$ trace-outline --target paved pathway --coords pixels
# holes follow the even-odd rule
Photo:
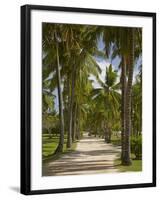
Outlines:
[[[88,174],[103,173],[107,173],[118,172],[115,165],[114,164],[114,160],[119,157],[120,151],[120,147],[105,143],[104,139],[96,138],[92,136],[88,136],[86,133],[83,138],[78,142],[76,150],[67,154],[65,154],[61,157],[59,159],[47,162],[43,165],[43,176],[64,175],[77,175]]]

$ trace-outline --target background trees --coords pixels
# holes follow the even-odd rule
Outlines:
[[[105,82],[101,82],[101,86],[103,87],[97,89],[93,89],[93,98],[95,102],[95,108],[97,116],[96,117],[95,115],[93,120],[98,119],[98,120],[100,127],[99,127],[102,133],[100,134],[104,135],[105,140],[108,144],[109,143],[111,142],[112,128],[113,128],[115,123],[116,123],[114,119],[119,120],[120,99],[120,95],[118,91],[119,87],[119,83],[117,83],[117,77],[118,75],[116,71],[113,71],[112,65],[110,64],[111,65],[107,68],[106,66],[106,69]],[[96,130],[96,135],[98,131],[99,130]],[[98,124],[96,124],[96,127],[98,127]]]

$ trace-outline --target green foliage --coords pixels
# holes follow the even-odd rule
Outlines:
[[[90,106],[90,113],[88,114],[88,118],[90,118],[89,123],[86,125],[90,124],[90,128],[92,133],[96,133],[98,135],[105,136],[105,140],[107,138],[108,142],[110,142],[110,138],[112,134],[113,131],[120,127],[119,120],[120,122],[120,114],[119,110],[120,106],[120,95],[118,91],[118,87],[116,87],[117,83],[117,76],[118,78],[117,72],[113,70],[112,65],[108,66],[110,67],[106,67],[106,73],[105,82],[101,82],[101,88],[99,88],[93,89],[91,94],[92,98],[92,103]]]
[[[139,74],[137,77],[136,75],[136,80],[133,86],[132,87],[132,113],[131,117],[132,123],[132,134],[137,134],[135,135],[141,134],[142,130],[142,78]]]
[[[106,67],[106,83],[105,81],[106,85],[110,88],[110,87],[114,87],[112,86],[114,85],[116,81],[118,76],[115,70],[114,72],[112,67],[111,63],[107,69]]]
[[[138,159],[136,160],[141,159],[142,159],[142,136],[140,135],[136,136],[132,136],[131,139],[131,152],[135,155],[135,159]]]
[[[57,134],[59,131],[59,121],[58,116],[46,113],[42,115],[42,126],[44,130],[46,129],[50,135],[50,139],[53,135],[52,134],[52,131],[55,131]]]

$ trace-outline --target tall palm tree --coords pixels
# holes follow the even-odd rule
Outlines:
[[[64,123],[63,108],[62,92],[61,89],[61,79],[60,70],[59,55],[59,50],[58,46],[59,48],[58,43],[59,41],[57,37],[58,37],[57,34],[56,30],[55,32],[56,44],[56,49],[57,63],[56,67],[57,79],[58,94],[59,102],[59,107],[60,123],[60,137],[58,146],[55,152],[55,153],[62,152],[63,152],[64,136]]]
[[[110,50],[111,45],[113,44],[117,47],[119,55],[121,58],[121,75],[122,97],[122,104],[121,106],[122,110],[121,114],[122,118],[122,132],[121,130],[122,138],[122,157],[121,155],[123,165],[129,165],[131,164],[130,153],[130,132],[131,122],[130,118],[131,114],[131,100],[132,86],[133,76],[134,62],[135,60],[134,55],[136,51],[135,52],[135,47],[139,50],[138,54],[140,53],[141,49],[141,32],[138,28],[133,28],[111,27],[106,29],[104,33],[104,39],[106,46],[106,50]],[[126,75],[128,75],[128,78],[126,82],[126,79]],[[105,52],[108,54],[108,51]]]
[[[113,50],[112,55],[113,53],[112,58],[118,56],[121,58],[121,62],[119,67],[121,68],[121,111],[121,147],[122,149],[121,154],[121,158],[123,162],[123,160],[126,143],[124,139],[125,139],[125,132],[126,118],[125,114],[126,98],[126,91],[127,83],[126,79],[127,73],[127,67],[128,49],[128,39],[127,28],[117,27],[108,27],[108,28],[104,30],[103,39],[105,43],[106,53],[108,57],[111,50],[112,52]]]
[[[129,56],[130,60],[129,61],[128,78],[127,86],[126,91],[125,114],[125,136],[124,141],[125,145],[123,154],[122,163],[124,165],[129,165],[133,162],[131,162],[130,153],[130,144],[131,126],[131,103],[132,85],[133,78],[134,62],[134,28],[131,28],[129,31],[130,38],[129,51]]]
[[[77,82],[80,78],[82,80],[80,81],[87,80],[88,80],[88,75],[93,74],[98,77],[97,74],[97,70],[100,70],[99,67],[95,61],[93,56],[90,54],[95,51],[96,47],[96,35],[92,34],[95,30],[95,27],[85,26],[78,26],[72,25],[72,29],[74,30],[74,34],[72,36],[72,47],[70,53],[70,66],[72,67],[70,73],[71,81],[70,86],[70,90],[69,117],[69,127],[67,141],[67,147],[70,148],[72,144],[72,140],[75,137],[71,137],[75,135],[74,131],[77,129],[72,127],[76,126],[74,124],[77,120],[74,119],[74,106],[75,102],[77,104],[75,101],[75,96],[80,95],[74,91],[78,90],[77,86]],[[81,87],[81,85],[78,86]]]
[[[59,143],[56,150],[55,149],[55,153],[61,152],[63,151],[64,137],[64,123],[63,108],[63,104],[61,86],[61,79],[60,70],[59,51],[59,43],[60,43],[62,39],[60,35],[62,31],[60,27],[58,25],[48,24],[43,24],[43,43],[44,57],[51,66],[53,71],[56,70],[57,82],[58,93],[59,107],[60,126],[60,134]]]

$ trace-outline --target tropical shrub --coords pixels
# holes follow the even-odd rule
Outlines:
[[[131,154],[132,152],[135,156],[136,161],[137,160],[141,160],[142,158],[142,136],[140,135],[138,136],[132,136],[131,139]]]

